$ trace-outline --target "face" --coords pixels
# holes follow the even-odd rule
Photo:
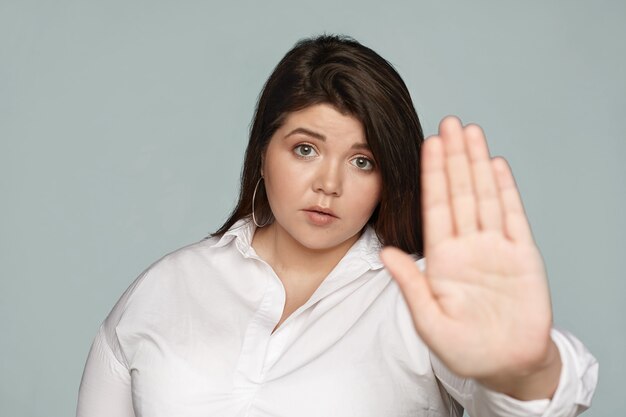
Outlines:
[[[276,221],[270,226],[276,228],[275,232],[283,235],[298,245],[315,250],[327,250],[343,246],[347,248],[355,242],[379,202],[382,185],[380,171],[366,142],[363,126],[359,120],[349,115],[343,115],[328,104],[317,104],[289,114],[283,124],[271,138],[264,156],[262,172],[269,203]]]

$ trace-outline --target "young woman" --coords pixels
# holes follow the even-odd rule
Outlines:
[[[79,392],[78,417],[289,416],[462,416],[464,407],[471,416],[574,416],[589,406],[597,378],[597,362],[573,336],[553,329],[549,293],[542,258],[534,243],[511,172],[503,158],[490,158],[482,130],[476,125],[463,126],[454,116],[443,119],[437,135],[425,140],[407,88],[392,66],[370,49],[347,37],[323,36],[299,42],[280,62],[265,85],[259,100],[246,153],[239,202],[227,222],[213,236],[169,254],[152,265],[126,291],[101,326],[90,351]]]

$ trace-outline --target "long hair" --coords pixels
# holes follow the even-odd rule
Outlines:
[[[384,245],[394,245],[409,253],[423,255],[419,174],[420,170],[420,147],[423,141],[423,132],[406,85],[392,65],[374,51],[349,37],[337,35],[322,35],[317,37],[300,40],[280,61],[266,82],[257,103],[244,162],[238,203],[228,219],[212,236],[221,236],[238,220],[251,215],[253,191],[260,177],[262,158],[269,142],[288,114],[316,104],[325,103],[334,106],[339,112],[355,117],[363,124],[366,138],[381,172],[382,184],[381,200],[368,222]],[[259,187],[255,199],[255,217],[263,224],[273,218],[264,187]]]

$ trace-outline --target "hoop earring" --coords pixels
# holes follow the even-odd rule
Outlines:
[[[255,208],[255,199],[258,187],[263,177],[261,176],[258,180],[256,184],[253,192],[252,203],[252,218],[254,223],[258,228],[262,228],[270,223],[270,221],[266,222],[265,224],[261,225],[257,222],[255,215],[254,206]]]

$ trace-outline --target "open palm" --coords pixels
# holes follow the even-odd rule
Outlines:
[[[415,328],[425,342],[449,369],[461,376],[487,379],[507,375],[521,375],[544,359],[550,342],[551,310],[547,281],[541,256],[534,242],[511,171],[503,158],[490,158],[482,128],[475,125],[462,126],[456,117],[448,117],[440,123],[439,134],[426,140],[422,148],[421,174],[426,268],[421,272],[411,257],[396,248],[385,248],[380,256],[401,288],[411,311]]]

